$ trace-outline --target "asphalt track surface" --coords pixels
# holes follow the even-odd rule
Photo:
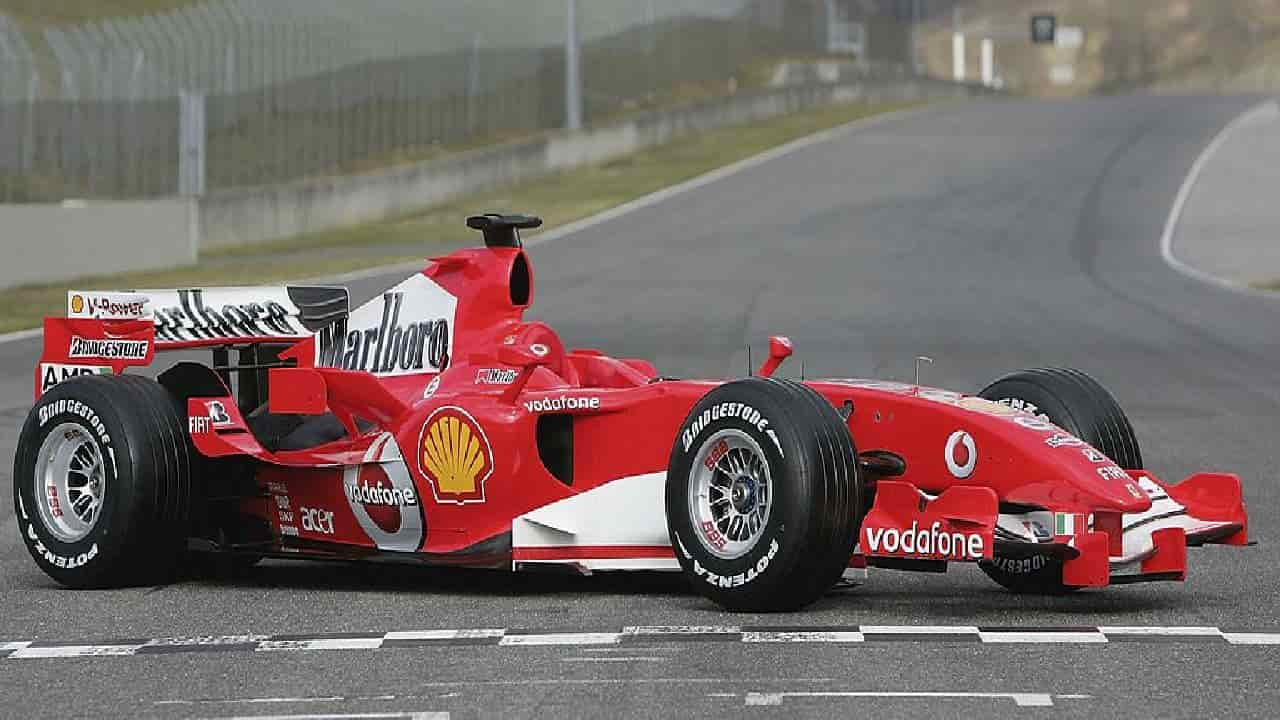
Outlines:
[[[801,626],[927,625],[1024,627],[1189,626],[1280,633],[1280,565],[1270,544],[1280,535],[1276,418],[1280,416],[1280,303],[1196,282],[1170,269],[1160,258],[1159,237],[1178,189],[1198,154],[1221,128],[1260,99],[1134,97],[1069,101],[1004,100],[942,106],[815,145],[588,230],[530,248],[539,282],[535,316],[555,324],[568,343],[649,358],[672,376],[742,374],[750,341],[758,361],[768,334],[790,334],[808,375],[910,378],[914,355],[932,356],[924,380],[949,389],[976,389],[996,375],[1022,367],[1065,364],[1087,370],[1111,388],[1135,422],[1149,468],[1168,480],[1211,468],[1242,474],[1257,547],[1193,549],[1188,583],[1120,587],[1057,598],[1011,596],[970,567],[937,576],[876,572],[864,587],[836,592],[803,613],[781,616],[731,616],[688,591],[679,576],[551,577],[397,568],[270,562],[235,580],[105,592],[62,591],[36,569],[20,542],[10,504],[0,504],[0,640],[100,642],[117,638],[391,632],[443,628],[504,628],[526,632],[616,632],[624,626],[770,625]],[[1199,641],[996,644],[954,641],[763,644],[706,640],[662,637],[605,646],[424,645],[400,648],[281,652],[201,652],[73,659],[0,659],[0,714],[31,716],[236,716],[432,712],[474,716],[767,716],[1025,714],[1095,717],[1273,716],[1280,697],[1280,648]],[[36,340],[0,345],[0,473],[7,493],[16,434],[28,406]],[[391,277],[355,282],[357,300],[391,284]]]

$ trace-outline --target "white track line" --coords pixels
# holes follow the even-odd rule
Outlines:
[[[1280,633],[1228,632],[1224,632],[1223,635],[1228,642],[1234,645],[1280,645]]]
[[[812,691],[814,692],[747,693],[745,700],[745,706],[780,706],[785,698],[912,698],[939,699],[977,699],[1012,700],[1018,707],[1053,707],[1053,696],[1046,693],[993,693],[971,692],[897,692]]]
[[[737,626],[625,626],[622,634],[633,636],[710,635],[722,635],[737,634],[741,632],[741,628]]]
[[[43,647],[24,647],[13,652],[9,657],[13,659],[36,659],[133,655],[141,648],[143,644],[130,644],[128,645],[86,645]]]
[[[486,639],[504,637],[505,629],[447,629],[445,630],[406,631],[395,631],[386,633],[382,639],[389,641],[405,640],[412,641],[443,641],[467,639]]]
[[[379,649],[384,639],[380,636],[367,638],[328,638],[304,640],[279,640],[259,642],[256,648],[256,652],[304,651],[327,650],[360,650]]]
[[[1276,294],[1256,290],[1210,274],[1196,268],[1178,259],[1174,253],[1173,246],[1178,224],[1200,176],[1214,155],[1238,128],[1257,119],[1280,114],[1280,107],[1275,100],[1269,100],[1253,107],[1238,116],[1222,129],[1200,153],[1181,186],[1166,221],[1160,240],[1161,255],[1166,264],[1181,274],[1198,281],[1235,292],[1260,297],[1276,299]]]
[[[863,634],[922,635],[962,634],[975,635],[979,633],[978,627],[974,626],[886,626],[864,625],[859,628]]]
[[[904,109],[863,118],[801,138],[750,157],[585,218],[528,237],[523,243],[528,247],[553,241],[610,221],[629,213],[655,205],[678,195],[689,192],[800,150],[855,132],[926,111],[930,106]],[[422,268],[422,261],[412,261],[372,267],[340,274],[296,280],[291,282],[324,284],[329,283],[346,283],[400,271],[407,272]],[[42,329],[36,328],[0,335],[0,345],[40,336]]]
[[[449,712],[346,712],[346,714],[274,715],[235,715],[223,720],[398,720],[449,720]]]
[[[621,637],[619,633],[545,633],[547,634],[505,635],[498,644],[502,646],[515,646],[596,645],[617,644]]]
[[[1183,637],[1205,636],[1214,637],[1221,637],[1223,633],[1220,629],[1215,627],[1191,626],[1100,626],[1099,630],[1105,635],[1129,635]]]
[[[561,662],[584,663],[584,662],[597,663],[636,662],[665,662],[670,658],[651,656],[596,656],[594,657],[571,657],[561,658]]]
[[[864,637],[862,632],[842,631],[750,631],[742,633],[742,643],[827,643],[864,642]]]
[[[19,341],[41,336],[43,331],[43,328],[32,328],[27,330],[17,331],[0,335],[0,344]]]
[[[1107,637],[1099,632],[1073,632],[1069,631],[1061,632],[1056,631],[1044,632],[996,631],[981,631],[979,635],[983,643],[1059,644],[1064,643],[1108,643]]]

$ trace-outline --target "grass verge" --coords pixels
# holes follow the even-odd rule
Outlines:
[[[205,253],[197,266],[94,277],[0,290],[0,333],[36,327],[44,316],[62,314],[67,290],[73,287],[82,290],[148,287],[194,287],[227,284],[258,284],[334,274],[419,258],[478,241],[475,232],[465,228],[463,220],[467,215],[498,210],[535,212],[545,219],[547,229],[575,221],[805,136],[863,118],[908,107],[908,104],[848,104],[795,114],[756,124],[718,129],[626,156],[603,165],[581,168],[496,191],[480,193],[406,217],[279,240],[271,243]]]

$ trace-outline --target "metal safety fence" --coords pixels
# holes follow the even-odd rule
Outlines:
[[[0,13],[0,202],[26,202],[78,197],[138,197],[266,184],[369,169],[573,125],[605,122],[619,115],[769,85],[780,60],[845,53],[867,68],[903,68],[910,62],[911,4],[890,0],[343,0],[207,0],[153,15],[34,29]],[[192,133],[183,126],[185,96],[202,96],[201,178],[183,183],[179,162]],[[565,61],[573,49],[578,63]]]

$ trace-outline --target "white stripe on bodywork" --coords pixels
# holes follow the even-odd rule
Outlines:
[[[655,472],[620,478],[570,497],[552,503],[517,517],[512,523],[512,545],[515,550],[523,548],[586,546],[592,547],[633,546],[670,547],[664,503],[666,472]],[[574,560],[573,563],[590,569],[677,570],[679,564],[670,558],[621,560],[607,559]]]

